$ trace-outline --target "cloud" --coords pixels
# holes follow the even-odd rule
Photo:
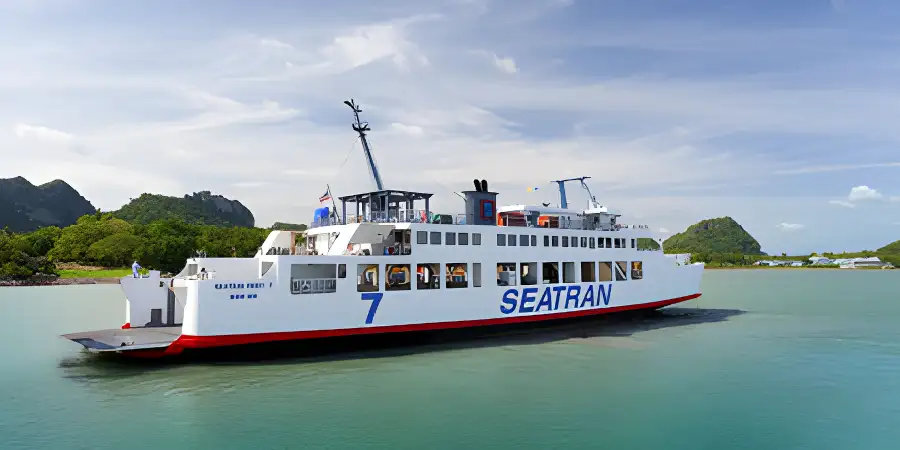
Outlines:
[[[800,167],[799,168],[778,170],[773,173],[783,175],[806,174],[832,172],[856,170],[876,168],[900,168],[900,162],[886,162],[884,163],[860,164],[850,164]]]
[[[788,223],[783,222],[777,225],[777,227],[783,231],[797,231],[805,228],[805,225],[800,224]]]
[[[13,128],[14,132],[19,138],[28,139],[36,139],[45,142],[61,144],[68,144],[74,140],[74,136],[68,133],[58,130],[43,126],[31,125],[23,123],[18,123]]]
[[[507,57],[501,58],[494,54],[493,57],[494,65],[502,71],[510,74],[518,72],[518,69],[515,62],[512,58]]]
[[[659,228],[659,232],[665,234],[670,233],[670,231],[668,229],[664,228]]]
[[[852,187],[847,199],[852,202],[857,201],[864,200],[881,199],[883,195],[870,187],[863,185],[861,186]]]
[[[855,204],[848,201],[840,200],[830,200],[829,203],[832,204],[849,208],[855,208],[856,206]]]

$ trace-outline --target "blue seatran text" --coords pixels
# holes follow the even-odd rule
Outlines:
[[[511,314],[517,311],[521,313],[528,313],[546,311],[556,311],[561,309],[582,309],[588,307],[600,306],[602,300],[603,305],[609,305],[611,297],[612,284],[604,284],[583,286],[577,285],[562,286],[562,285],[544,287],[542,293],[538,295],[541,288],[533,287],[518,289],[510,289],[504,292],[500,309],[503,314]]]

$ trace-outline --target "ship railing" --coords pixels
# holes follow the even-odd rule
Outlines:
[[[348,215],[347,219],[347,223],[360,223],[364,222],[381,223],[422,223],[427,221],[427,216],[424,210],[399,210],[401,211],[381,212],[373,212],[368,214],[356,215]]]
[[[338,221],[333,218],[319,218],[309,223],[309,228],[315,228],[335,225],[339,225]]]
[[[325,279],[299,279],[291,278],[291,294],[312,294],[331,293],[336,292],[336,279],[327,278]]]

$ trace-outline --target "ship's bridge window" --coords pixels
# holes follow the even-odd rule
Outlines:
[[[606,261],[608,262],[599,262],[599,276],[598,281],[602,282],[607,281],[613,281],[612,262]]]
[[[357,264],[357,292],[374,292],[379,290],[379,284],[378,279],[379,273],[377,264]]]
[[[472,233],[472,245],[476,245],[480,246],[481,244],[481,234],[479,233]]]
[[[423,290],[440,289],[440,283],[439,264],[433,263],[417,264],[417,290]]]
[[[506,246],[506,238],[505,234],[497,234],[497,246]]]
[[[469,243],[469,237],[468,233],[458,233],[457,238],[457,244],[460,245],[468,245]]]
[[[534,285],[538,284],[538,279],[539,275],[538,270],[538,266],[537,262],[524,262],[520,264],[520,277],[522,285]]]
[[[407,264],[387,264],[385,271],[385,291],[411,290],[410,277],[410,266]]]
[[[615,266],[616,272],[615,270],[616,276],[616,281],[627,281],[627,262],[623,261],[617,261]]]
[[[428,242],[428,232],[424,231],[417,231],[417,244],[427,244]]]
[[[557,262],[544,262],[542,265],[543,284],[555,284],[559,283],[559,266]]]
[[[631,261],[631,280],[639,280],[643,278],[642,271],[642,261]]]
[[[468,263],[446,263],[446,286],[448,289],[455,288],[468,288]]]

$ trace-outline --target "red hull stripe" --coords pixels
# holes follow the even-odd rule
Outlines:
[[[281,341],[357,335],[437,330],[496,325],[543,321],[613,313],[632,310],[655,309],[701,297],[700,292],[687,296],[649,303],[539,315],[517,316],[513,317],[464,321],[428,323],[341,329],[283,332],[230,335],[200,336],[182,335],[165,350],[165,355],[175,355],[188,348],[205,348]]]

